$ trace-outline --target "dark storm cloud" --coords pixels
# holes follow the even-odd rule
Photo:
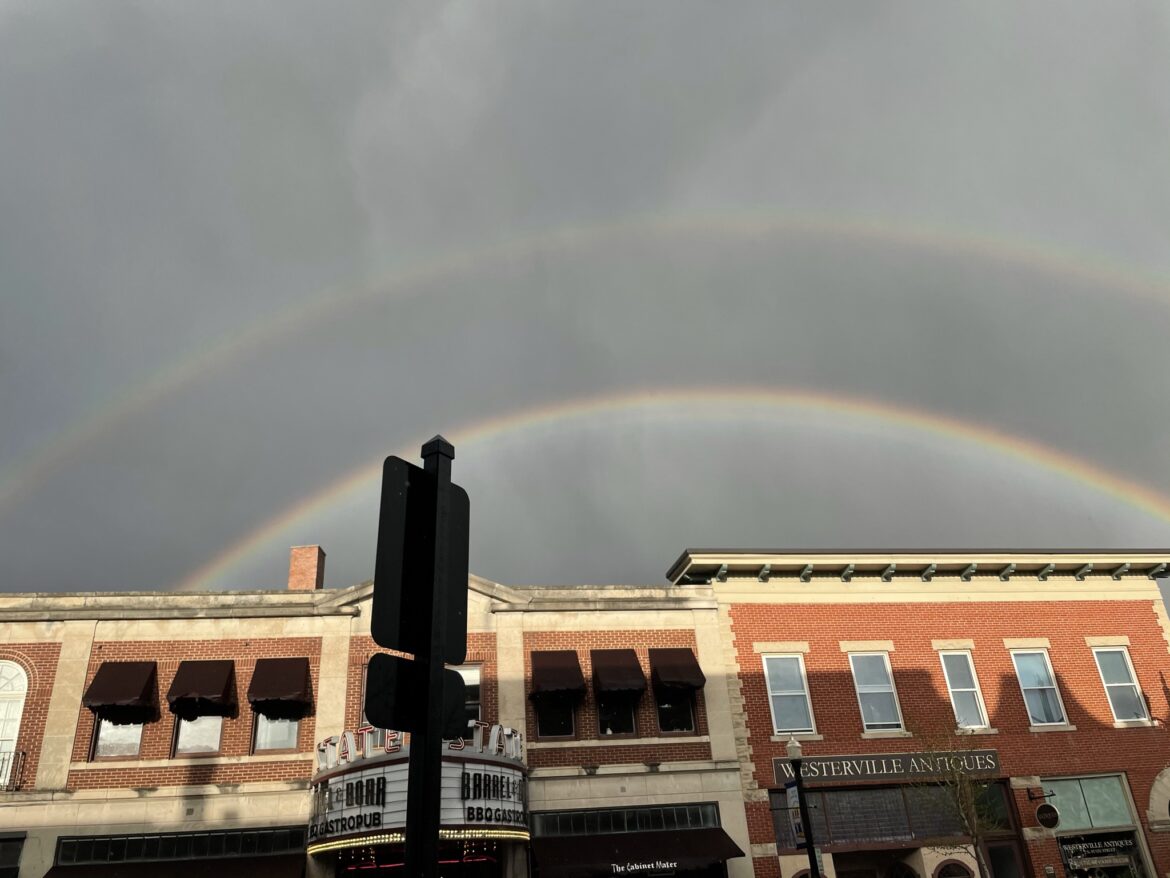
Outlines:
[[[9,478],[89,412],[100,411],[163,368],[248,328],[289,319],[307,302],[331,302],[300,326],[235,354],[88,440],[0,513],[7,589],[163,588],[356,467],[430,434],[577,397],[694,385],[801,387],[913,406],[1030,437],[1170,492],[1163,343],[1170,320],[1170,287],[1139,300],[1129,279],[1170,271],[1169,57],[1164,7],[871,5],[719,8],[710,4],[279,5],[10,6],[0,13],[0,410],[0,477]],[[569,580],[655,580],[683,544],[1127,544],[1170,534],[1167,526],[1047,477],[1026,478],[999,459],[916,450],[885,435],[711,427],[697,410],[693,428],[673,421],[671,443],[598,441],[590,434],[531,440],[546,462],[484,448],[491,472],[460,456],[479,486],[475,508],[490,518],[472,567],[501,580],[533,581],[570,567]],[[372,562],[370,510],[355,508],[302,521],[230,585],[279,584],[284,540],[325,543],[333,585],[367,578]],[[419,264],[437,265],[424,282],[352,304],[351,291]],[[889,234],[853,234],[844,219],[866,220]],[[1029,265],[1030,244],[1066,255]],[[559,227],[593,230],[558,238]]]

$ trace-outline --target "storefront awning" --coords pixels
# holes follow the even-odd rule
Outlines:
[[[218,878],[302,878],[307,858],[302,854],[294,854],[230,858],[89,864],[83,865],[55,865],[45,873],[45,878],[155,878],[161,874],[170,878],[203,878],[212,873]]]
[[[706,678],[699,666],[692,650],[688,648],[662,648],[649,650],[649,658],[654,686],[700,689],[705,685]]]
[[[234,681],[234,662],[230,660],[182,661],[167,694],[167,700],[171,711],[186,720],[206,715],[228,716],[234,712],[236,705]]]
[[[595,692],[638,694],[646,690],[646,681],[635,651],[631,649],[609,649],[591,651],[592,676]]]
[[[729,859],[744,856],[743,852],[722,828],[692,828],[684,830],[619,833],[582,836],[532,838],[531,845],[542,878],[585,878],[618,874],[617,866],[625,867],[620,872],[626,875],[650,875],[705,868]]]
[[[576,652],[572,650],[561,650],[557,651],[535,651],[531,653],[532,667],[532,697],[556,695],[569,695],[574,696],[584,694],[586,686]]]
[[[273,718],[298,719],[306,715],[311,708],[312,702],[309,662],[306,657],[291,658],[264,658],[257,661],[248,691],[248,700],[257,712]]]
[[[134,723],[151,721],[158,717],[157,677],[156,664],[152,662],[103,662],[82,698],[82,704],[102,718],[121,723]]]

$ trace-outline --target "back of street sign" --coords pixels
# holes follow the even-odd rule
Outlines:
[[[419,621],[430,618],[435,561],[434,540],[436,495],[436,475],[397,457],[388,457],[384,465],[371,619],[371,637],[382,647],[417,655],[423,650],[429,633]],[[469,498],[464,488],[450,484],[446,577],[434,586],[446,589],[443,662],[460,665],[466,658],[466,595],[468,576]]]

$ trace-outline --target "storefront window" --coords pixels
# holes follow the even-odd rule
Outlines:
[[[1071,830],[1133,825],[1134,819],[1130,812],[1121,776],[1114,775],[1099,777],[1043,780],[1043,790],[1055,794],[1047,800],[1057,808],[1060,814],[1060,830]]]

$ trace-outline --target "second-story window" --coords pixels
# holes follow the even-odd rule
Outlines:
[[[634,734],[636,730],[635,717],[636,706],[646,688],[645,676],[634,649],[619,649],[595,650],[590,652],[592,671],[593,687],[596,699],[598,718],[598,731],[600,735]]]
[[[970,652],[966,651],[949,651],[940,653],[943,669],[958,727],[964,729],[986,728],[988,724],[985,708]]]
[[[692,650],[688,648],[658,648],[648,650],[652,682],[656,702],[659,730],[665,733],[695,732],[696,728],[695,706],[697,693],[704,687],[706,679]]]
[[[903,726],[887,652],[873,653],[851,653],[849,657],[865,731],[884,731],[901,730]]]
[[[94,758],[135,758],[139,752],[143,727],[143,723],[116,723],[111,720],[98,717],[95,731]]]
[[[1031,725],[1058,725],[1066,723],[1066,717],[1047,652],[1043,650],[1020,650],[1012,652],[1012,657],[1027,709]]]
[[[1119,722],[1148,720],[1148,714],[1141,692],[1137,684],[1128,652],[1124,647],[1110,647],[1093,649],[1096,661],[1115,720]]]
[[[254,713],[253,752],[295,750],[298,745],[299,721],[312,710],[312,681],[309,660],[303,657],[265,658],[257,660],[248,691],[248,698]]]
[[[815,732],[802,654],[786,655],[767,655],[763,657],[763,662],[774,731],[778,734],[786,732]]]
[[[82,698],[82,703],[94,713],[95,721],[92,748],[93,758],[133,758],[139,754],[144,723],[158,720],[157,668],[155,662],[133,662],[112,661],[101,664]]]
[[[275,718],[261,714],[257,714],[255,719],[254,738],[254,751],[258,753],[266,751],[285,750],[295,750],[298,744],[299,720],[286,718]]]
[[[216,754],[220,752],[223,718],[234,713],[236,706],[234,662],[230,660],[189,660],[181,662],[167,694],[168,707],[176,717],[174,754],[191,756]]]
[[[455,668],[463,679],[465,686],[465,709],[467,721],[469,725],[481,719],[481,665],[470,665]]]
[[[532,682],[529,696],[534,710],[537,737],[572,737],[575,733],[575,709],[585,692],[585,682],[576,652],[572,650],[549,650],[531,652]]]

